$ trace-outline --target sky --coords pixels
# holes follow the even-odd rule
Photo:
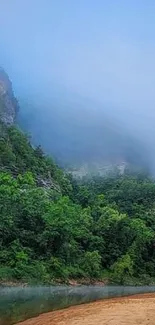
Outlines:
[[[3,66],[11,78],[18,98],[27,93],[37,94],[41,100],[49,99],[50,95],[72,97],[79,96],[95,103],[93,109],[97,112],[103,109],[114,118],[118,118],[132,131],[137,134],[150,144],[152,149],[154,148],[153,134],[155,135],[154,127],[155,117],[155,10],[155,0],[112,0],[108,1],[100,0],[0,0],[0,66]]]

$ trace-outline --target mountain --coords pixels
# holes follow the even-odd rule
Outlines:
[[[51,157],[46,156],[40,146],[32,146],[30,138],[14,123],[18,118],[19,106],[12,90],[11,84],[5,72],[1,70],[1,92],[0,96],[1,102],[0,129],[0,282],[51,283],[58,281],[68,282],[73,279],[80,283],[89,283],[99,280],[122,284],[147,284],[154,283],[155,275],[154,267],[155,261],[155,185],[154,181],[144,174],[132,174],[126,171],[122,173],[112,173],[105,177],[99,177],[85,178],[78,182],[55,164]]]

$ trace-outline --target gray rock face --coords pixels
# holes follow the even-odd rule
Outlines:
[[[60,193],[61,191],[60,186],[55,182],[54,181],[51,176],[49,172],[47,179],[46,177],[46,180],[45,178],[43,179],[42,177],[38,175],[37,179],[37,183],[38,187],[42,187],[47,190],[52,189]]]
[[[0,69],[0,120],[5,124],[9,126],[13,124],[15,121],[16,115],[19,109],[18,103],[17,100],[14,95],[12,88],[12,84],[8,76],[5,71],[1,68]]]

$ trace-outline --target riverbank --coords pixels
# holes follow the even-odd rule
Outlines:
[[[103,281],[99,280],[89,279],[85,279],[77,280],[71,279],[67,281],[66,282],[61,280],[56,280],[53,282],[42,283],[32,282],[28,283],[30,282],[12,281],[0,281],[0,287],[19,287],[19,286],[23,287],[27,287],[30,285],[45,285],[60,286],[64,285],[69,286],[75,286],[88,285],[88,286],[92,285],[97,286],[97,285],[101,286],[108,285],[108,280]]]
[[[155,293],[145,294],[132,296],[128,297],[108,299],[88,304],[72,307],[62,310],[54,312],[47,313],[17,324],[20,325],[95,325],[140,325],[155,325]]]

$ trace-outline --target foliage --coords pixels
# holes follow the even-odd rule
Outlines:
[[[113,272],[113,280],[118,283],[123,284],[126,277],[132,277],[133,275],[133,262],[129,254],[127,252],[127,254],[123,256],[115,262],[113,266],[111,268]]]
[[[155,182],[146,175],[133,175],[128,173],[121,176],[111,175],[105,178],[94,178],[77,183],[70,175],[66,175],[50,158],[45,156],[40,146],[34,149],[30,144],[30,140],[18,129],[14,127],[8,128],[1,124],[0,131],[0,281],[13,279],[25,281],[49,282],[58,279],[66,281],[70,278],[81,279],[79,278],[99,279],[104,274],[109,275],[110,279],[116,283],[127,283],[138,278],[144,283],[151,282],[155,275]],[[40,186],[38,179],[44,180],[45,186]]]

